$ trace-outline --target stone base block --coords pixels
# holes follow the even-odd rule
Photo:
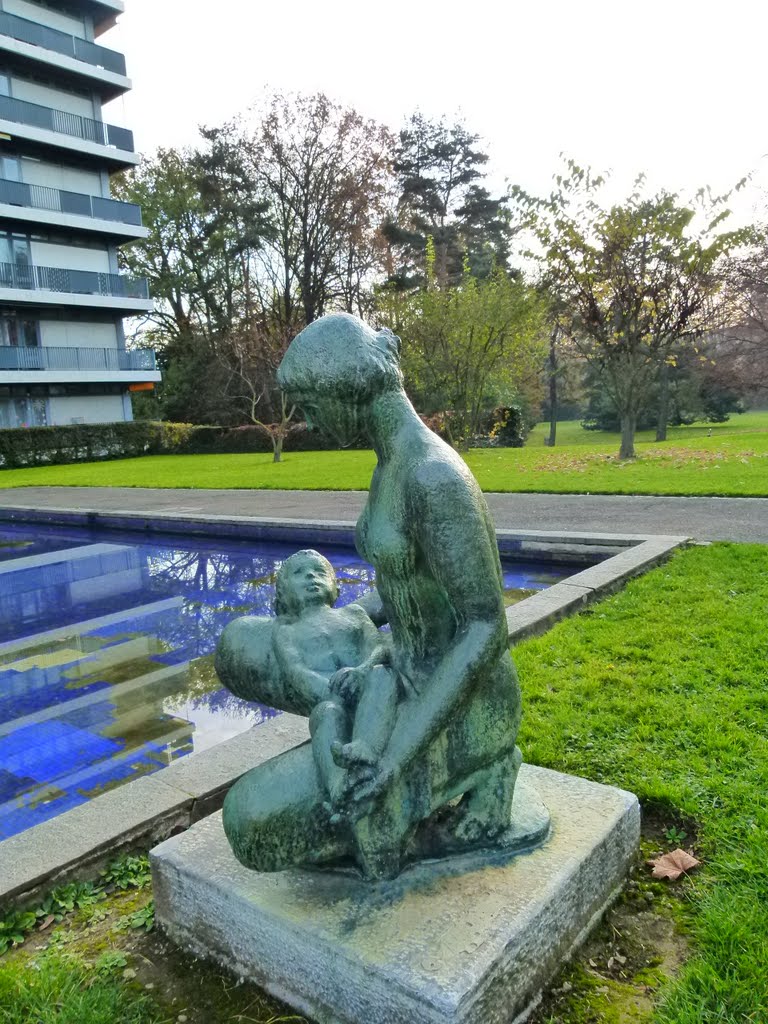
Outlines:
[[[524,764],[520,780],[536,790],[552,815],[551,833],[543,845],[527,853],[460,857],[414,865],[393,882],[371,884],[341,872],[296,870],[264,875],[241,867],[232,856],[217,813],[157,847],[151,854],[157,917],[162,928],[183,947],[225,965],[322,1024],[504,1024],[524,1020],[563,961],[580,942],[622,884],[638,845],[640,816],[637,799],[630,793]]]

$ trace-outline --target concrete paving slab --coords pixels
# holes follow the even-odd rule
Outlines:
[[[515,644],[528,637],[540,634],[550,627],[553,623],[585,606],[595,595],[595,591],[588,587],[571,586],[563,582],[541,591],[506,609],[506,614],[510,643]]]
[[[687,542],[687,537],[660,537],[647,540],[641,544],[626,549],[615,554],[609,559],[569,576],[565,583],[569,586],[587,587],[593,590],[599,590],[602,596],[615,590],[630,578],[645,572],[670,556],[673,551]]]

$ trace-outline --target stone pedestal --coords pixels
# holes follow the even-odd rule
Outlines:
[[[552,815],[550,836],[538,849],[516,855],[469,856],[411,866],[396,881],[371,885],[345,873],[298,870],[262,875],[239,866],[229,849],[218,813],[201,821],[185,833],[164,842],[151,853],[158,924],[181,946],[229,967],[322,1024],[504,1024],[525,1019],[542,990],[620,888],[639,843],[639,805],[633,794],[524,764],[520,780],[536,790]]]

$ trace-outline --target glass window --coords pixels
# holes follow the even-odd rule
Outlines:
[[[31,265],[31,253],[29,236],[7,233],[0,233],[0,262],[11,263],[26,267]]]
[[[39,322],[32,320],[21,320],[16,318],[4,317],[0,319],[0,346],[13,347],[39,347]]]
[[[0,96],[10,96],[10,83],[9,76],[5,73],[0,72]]]
[[[46,400],[39,398],[21,398],[12,400],[12,413],[10,426],[20,428],[47,425],[47,417]]]
[[[31,263],[31,259],[30,242],[28,238],[23,236],[13,236],[12,242],[13,256],[13,262],[18,266],[28,267]]]
[[[28,400],[28,415],[29,421],[28,425],[33,426],[47,426],[47,404],[45,399],[37,398]]]
[[[22,182],[21,173],[21,163],[19,158],[15,156],[0,156],[0,177],[10,181]]]
[[[19,321],[19,332],[22,342],[25,347],[37,347],[40,345],[39,332],[39,325],[38,321],[30,320]]]
[[[46,400],[41,398],[18,398],[14,399],[0,399],[0,428],[21,428],[47,425],[47,413]]]

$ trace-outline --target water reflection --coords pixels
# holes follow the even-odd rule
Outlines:
[[[213,650],[224,625],[239,614],[271,614],[276,569],[296,545],[242,542],[210,538],[180,539],[61,528],[34,530],[18,526],[0,527],[0,839],[10,836],[131,779],[156,771],[180,757],[208,748],[276,714],[269,708],[242,702],[221,688],[213,668]],[[321,548],[339,574],[341,603],[353,601],[372,586],[373,570],[350,549]],[[568,572],[551,566],[507,565],[504,581],[509,601],[546,586]]]

